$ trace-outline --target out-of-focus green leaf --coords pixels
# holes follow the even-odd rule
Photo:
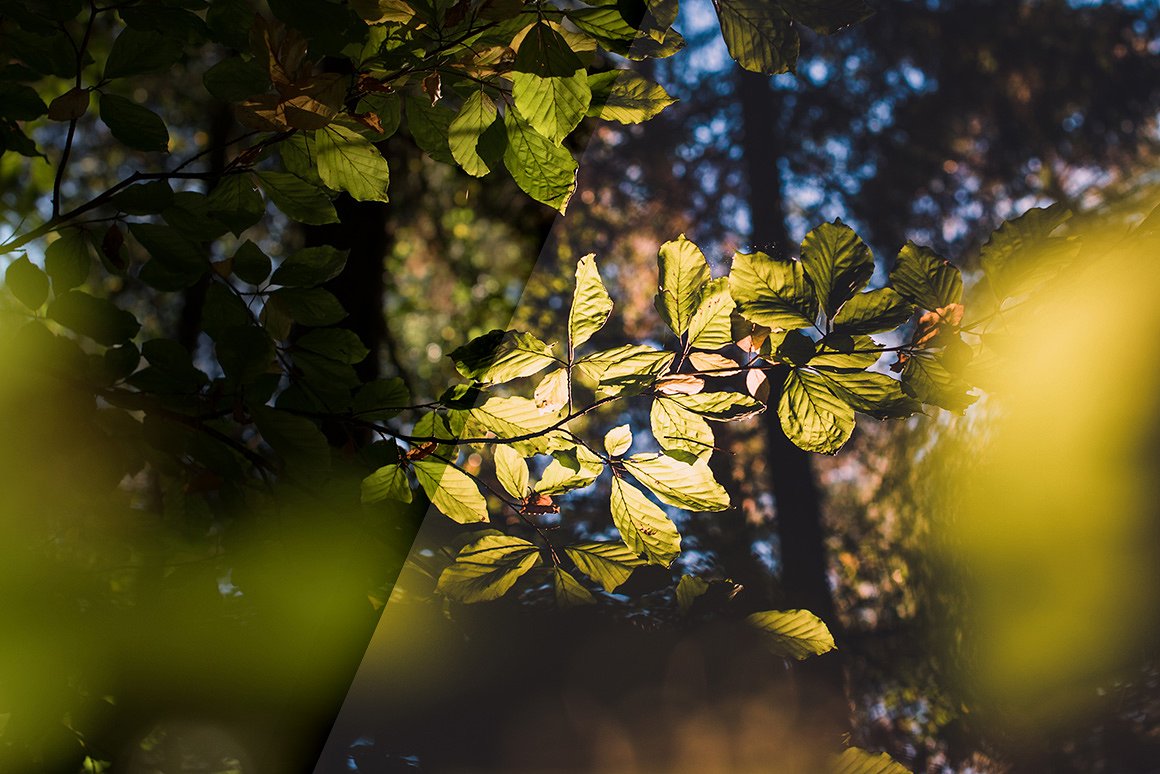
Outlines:
[[[108,347],[120,344],[134,337],[140,329],[140,324],[132,314],[119,308],[107,299],[95,297],[78,290],[70,290],[57,295],[47,308],[48,317],[69,329]]]
[[[45,272],[35,265],[26,256],[22,256],[8,265],[5,274],[5,281],[13,295],[23,304],[30,309],[35,310],[40,308],[47,299],[49,291],[49,279]]]

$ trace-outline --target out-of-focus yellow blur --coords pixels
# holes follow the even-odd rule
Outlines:
[[[945,545],[949,564],[960,566],[968,610],[965,649],[970,663],[961,679],[996,712],[1005,729],[1034,733],[1081,717],[1097,700],[1099,687],[1141,656],[1141,648],[1155,641],[1160,568],[1160,470],[1160,242],[1155,234],[1125,239],[1125,225],[1079,228],[1084,250],[1062,278],[1003,316],[1001,364],[988,401],[975,408],[971,445],[944,444],[943,455],[977,454],[944,489],[959,501],[945,503],[952,522]]]

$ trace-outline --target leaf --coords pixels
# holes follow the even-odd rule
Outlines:
[[[58,293],[82,285],[88,278],[92,264],[90,246],[87,238],[83,232],[75,229],[64,232],[45,249],[45,271],[52,280],[54,290]]]
[[[101,94],[99,106],[101,119],[109,128],[115,138],[129,147],[144,151],[167,152],[169,143],[168,131],[162,119],[155,113],[125,98],[110,94]]]
[[[246,324],[219,333],[215,341],[215,353],[225,375],[230,379],[243,384],[249,384],[267,371],[274,358],[274,347],[269,335],[265,330],[254,325]]]
[[[8,265],[5,274],[5,281],[13,295],[23,304],[30,309],[35,310],[40,308],[47,299],[49,292],[49,278],[40,268],[34,265],[26,256],[22,256]]]
[[[450,126],[456,115],[444,104],[433,104],[427,99],[408,94],[405,99],[405,104],[408,126],[414,139],[421,149],[433,159],[448,164],[454,164],[455,160],[449,145]]]
[[[758,628],[766,637],[766,643],[771,650],[779,655],[796,659],[800,661],[810,656],[823,654],[836,648],[833,638],[825,624],[816,616],[808,611],[799,609],[782,611],[765,611],[752,614],[746,619],[749,624]]]
[[[668,567],[679,554],[681,537],[676,527],[663,510],[646,497],[643,492],[620,478],[613,478],[610,505],[613,522],[629,549],[638,555],[646,557],[649,562]]]
[[[592,594],[577,581],[571,574],[557,566],[553,568],[554,574],[554,589],[557,602],[561,607],[567,607],[595,603],[595,599]]]
[[[661,449],[677,456],[683,454],[690,455],[690,461],[710,455],[714,448],[714,436],[711,428],[704,419],[684,409],[671,399],[658,397],[653,403],[650,409],[650,424],[653,435]]]
[[[604,326],[613,308],[613,303],[601,279],[593,253],[581,258],[577,265],[575,276],[575,288],[569,314],[568,328],[571,351],[585,343]]]
[[[105,80],[119,78],[167,69],[182,56],[182,46],[177,40],[158,33],[130,28],[125,28],[114,41],[105,64],[104,75]]]
[[[961,412],[976,401],[978,397],[967,393],[971,386],[959,377],[953,374],[932,354],[919,352],[907,358],[902,373],[902,386],[905,392],[923,403],[935,405],[952,411]]]
[[[678,337],[684,335],[688,330],[691,319],[701,300],[702,289],[711,278],[708,265],[704,255],[699,248],[682,234],[676,240],[667,242],[661,246],[658,256],[659,278],[659,287],[655,305],[663,320]]]
[[[58,293],[47,309],[47,316],[69,329],[106,346],[113,346],[132,339],[140,329],[140,324],[132,314],[119,308],[106,299],[95,297],[78,290],[70,290],[63,293]]]
[[[553,461],[546,467],[535,487],[536,492],[551,495],[562,494],[569,491],[586,487],[594,483],[604,470],[604,464],[602,460],[584,447],[578,447],[573,450],[555,452]],[[567,464],[561,460],[566,460]]]
[[[436,588],[439,592],[461,603],[474,603],[495,600],[507,593],[518,579],[540,563],[539,551],[534,544],[516,537],[492,534],[469,544],[459,551],[454,562],[441,573]]]
[[[962,302],[962,280],[959,270],[930,249],[909,242],[902,249],[890,274],[891,285],[902,296],[924,309],[933,310]]]
[[[338,216],[330,197],[317,187],[290,173],[265,171],[257,173],[257,177],[264,191],[278,209],[294,221],[309,225],[322,225],[339,222]]]
[[[270,294],[267,305],[284,314],[294,321],[307,326],[326,326],[336,324],[348,315],[336,297],[329,292],[320,288],[299,288],[283,287]]]
[[[510,446],[503,444],[497,444],[494,453],[494,458],[498,481],[509,494],[516,498],[521,500],[527,496],[529,491],[529,472],[527,464],[523,457]]]
[[[801,264],[797,261],[776,259],[759,252],[752,254],[739,253],[735,255],[729,279],[731,293],[738,306],[738,311],[749,321],[777,330],[789,330],[814,326],[817,315],[817,301],[811,284]]]
[[[823,223],[806,234],[802,244],[801,261],[811,281],[820,305],[827,317],[832,318],[841,306],[866,284],[873,272],[874,266],[872,253],[853,230],[838,220],[831,223]]]
[[[894,330],[909,320],[915,308],[890,287],[884,287],[854,296],[843,305],[834,318],[833,332],[855,335],[877,333]]]
[[[785,382],[778,407],[778,413],[781,426],[788,439],[804,450],[830,454],[836,453],[848,440],[855,426],[854,409],[832,392],[822,375],[795,368]]]
[[[535,434],[530,438],[510,442],[516,450],[528,455],[547,452],[550,438],[542,433],[559,420],[556,415],[543,413],[533,400],[517,396],[507,397],[493,397],[466,412],[465,433],[470,437],[480,436],[488,432],[494,433],[497,437],[510,439]]]
[[[160,180],[136,184],[128,187],[116,194],[113,198],[113,204],[122,212],[133,215],[147,215],[158,214],[168,209],[173,203],[174,193],[168,182],[164,180]]]
[[[729,496],[722,486],[716,481],[706,462],[702,459],[690,464],[665,455],[635,455],[623,461],[625,468],[639,481],[651,490],[662,501],[675,507],[702,512],[714,512],[727,509],[730,505]]]
[[[567,369],[559,368],[548,373],[540,382],[535,389],[533,397],[537,407],[541,412],[555,414],[568,404],[569,395],[568,384],[569,378]]]
[[[262,283],[269,277],[271,269],[271,261],[254,242],[247,240],[238,248],[233,257],[231,267],[235,276],[244,281],[257,286]]]
[[[545,77],[531,73],[513,72],[513,96],[516,108],[534,130],[559,146],[586,115],[592,97],[585,69],[581,68],[567,76]]]
[[[389,171],[387,162],[370,142],[355,131],[337,124],[333,124],[315,132],[313,146],[318,173],[324,183],[331,189],[345,191],[358,201],[388,202]]]
[[[792,26],[790,16],[779,6],[768,0],[714,0],[723,36],[730,54],[743,68],[752,72],[774,75],[794,71],[799,51],[799,38]]]
[[[250,413],[262,437],[284,461],[288,469],[296,475],[312,478],[325,477],[329,472],[331,462],[329,445],[324,435],[311,420],[288,412],[263,406],[249,406]]]
[[[448,143],[453,159],[469,174],[479,178],[491,172],[491,167],[479,152],[480,140],[486,130],[496,122],[498,114],[494,101],[480,89],[470,94],[448,127]]]
[[[576,163],[570,152],[537,132],[514,110],[508,110],[504,117],[507,141],[503,159],[506,167],[519,187],[534,199],[564,213],[575,188]]]
[[[294,341],[295,348],[312,352],[342,363],[353,365],[365,360],[369,351],[355,332],[344,328],[322,328],[309,331]]]
[[[692,395],[678,395],[669,399],[686,410],[716,421],[735,421],[748,418],[764,410],[763,404],[742,393],[724,391],[703,393]]]
[[[70,97],[72,90],[53,101],[52,108],[46,106],[37,91],[27,85],[0,81],[0,116],[17,121],[30,121],[48,113],[51,120],[66,120],[83,115],[87,108],[89,99],[87,91],[82,92],[83,106],[80,97]],[[77,109],[67,103],[61,105],[60,100],[68,96],[72,102],[79,107],[80,112],[78,116],[71,115]],[[64,118],[56,118],[63,110],[69,113]]]
[[[688,346],[702,349],[718,349],[733,343],[731,325],[731,319],[735,304],[729,288],[729,281],[726,277],[710,280],[703,289],[699,304],[690,319],[688,333]]]
[[[641,123],[655,117],[678,100],[669,95],[662,86],[632,70],[622,69],[586,76],[591,95],[590,103],[587,109],[587,115],[605,120],[614,121],[627,125]]]
[[[542,20],[533,23],[520,41],[513,66],[515,72],[537,75],[543,77],[570,77],[578,71],[583,69],[583,64],[561,33],[556,30],[547,22]]]
[[[654,386],[654,391],[659,395],[667,396],[680,395],[690,395],[697,394],[703,391],[705,387],[704,379],[695,375],[678,373],[663,375],[657,379]]]
[[[875,365],[878,361],[882,353],[882,347],[869,336],[865,335],[852,336],[853,349],[846,353],[823,350],[814,355],[809,361],[809,367],[813,370],[848,370],[861,371]]]
[[[597,394],[601,396],[640,392],[652,385],[656,380],[657,376],[667,370],[674,357],[673,353],[661,351],[646,345],[625,345],[611,349],[595,352],[576,361],[576,366],[581,374],[598,383]]]
[[[270,86],[270,78],[267,70],[259,63],[258,59],[246,60],[238,56],[231,56],[219,62],[207,70],[203,76],[203,83],[211,95],[227,102],[239,102],[256,95],[266,92]]]
[[[868,19],[875,12],[861,0],[777,0],[778,4],[793,18],[794,22],[808,27],[820,34],[828,35]]]
[[[604,447],[608,455],[612,457],[623,455],[630,447],[633,440],[633,436],[629,425],[625,424],[613,428],[606,433],[603,441]]]
[[[636,10],[625,4],[623,8],[613,2],[595,7],[582,7],[570,9],[566,13],[569,20],[608,51],[636,59],[643,57],[636,51],[646,39],[639,35],[637,27],[624,17],[625,13],[637,17]]]
[[[1071,212],[1057,202],[1047,208],[1032,208],[1019,217],[1004,223],[993,233],[981,251],[980,260],[989,283],[1000,299],[1024,293],[1052,277],[1079,252],[1079,244],[1074,238],[1054,237],[1050,235],[1071,218]]]
[[[697,372],[706,372],[709,376],[724,377],[736,375],[742,370],[737,362],[718,353],[693,352],[689,356],[689,362]],[[732,298],[729,303],[732,304]]]
[[[348,252],[326,245],[301,249],[284,260],[274,272],[271,278],[271,283],[284,286],[301,287],[314,287],[338,276],[346,265]]]
[[[921,404],[904,393],[901,382],[883,373],[863,371],[855,372],[820,372],[822,377],[835,395],[841,398],[855,410],[880,419],[908,417],[921,411]]]
[[[689,575],[683,575],[678,582],[675,593],[679,608],[682,613],[687,613],[692,607],[696,599],[705,594],[710,589],[710,582],[698,577]]]
[[[858,748],[851,747],[835,758],[831,770],[831,774],[911,774],[909,770],[895,761],[885,753],[874,753]]]
[[[607,592],[611,593],[628,579],[635,568],[646,564],[623,543],[608,543],[590,542],[577,544],[565,547],[564,551],[580,571],[599,584]]]
[[[410,394],[403,380],[397,376],[387,379],[375,380],[367,383],[359,390],[354,399],[352,409],[355,415],[365,419],[376,420],[386,420],[398,415],[410,402]]]
[[[419,483],[435,507],[441,512],[456,522],[462,524],[489,521],[485,500],[474,481],[465,473],[443,461],[430,459],[415,460],[411,463]]]
[[[360,487],[360,499],[363,504],[371,504],[389,499],[407,503],[412,502],[412,494],[406,473],[401,464],[391,464],[379,468],[373,473],[362,480]]]
[[[265,203],[261,195],[254,186],[249,175],[228,175],[221,179],[210,194],[207,201],[207,211],[210,216],[227,225],[232,233],[236,236],[246,229],[260,221],[266,210]]]
[[[537,373],[557,361],[551,354],[551,348],[531,334],[519,331],[506,331],[495,329],[452,351],[450,356],[462,376],[483,383],[501,383]]]

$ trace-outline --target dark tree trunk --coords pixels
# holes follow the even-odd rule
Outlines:
[[[832,594],[829,585],[820,492],[809,454],[796,447],[783,433],[775,408],[786,373],[779,371],[771,373],[770,409],[763,414],[766,443],[766,462],[774,498],[780,547],[782,606],[789,608],[805,608],[819,616],[839,637]],[[738,73],[736,85],[743,116],[745,169],[749,183],[749,201],[753,232],[750,241],[762,250],[785,254],[790,250],[779,167],[779,130],[782,102],[779,92],[771,88],[767,77],[748,73]],[[841,734],[849,729],[842,664],[837,652],[798,664],[803,720],[836,745]]]

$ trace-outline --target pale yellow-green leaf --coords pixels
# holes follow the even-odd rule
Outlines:
[[[834,455],[852,435],[855,424],[854,409],[834,393],[821,375],[795,369],[786,380],[778,407],[779,420],[784,433],[795,445],[805,450]]]
[[[583,446],[567,450],[571,453],[555,452],[553,460],[545,469],[535,487],[535,491],[544,494],[554,495],[589,486],[600,476],[604,469],[603,461]],[[571,457],[571,464],[564,464],[561,460],[567,457]]]
[[[345,191],[359,201],[388,202],[389,170],[386,161],[370,141],[354,131],[338,124],[333,124],[315,132],[313,145],[318,173],[325,184],[331,189]]]
[[[607,432],[604,438],[604,446],[607,453],[611,456],[619,456],[625,453],[632,444],[633,438],[629,424],[625,424],[613,428]]]
[[[830,774],[911,774],[910,770],[895,761],[885,753],[874,753],[858,748],[848,748],[841,755],[836,757],[830,770]]]
[[[504,444],[500,444],[495,447],[494,458],[498,481],[509,494],[518,499],[526,497],[528,493],[529,471],[525,459],[513,448]]]
[[[728,494],[715,479],[706,462],[702,460],[692,463],[684,462],[665,455],[649,455],[641,454],[632,456],[624,461],[625,468],[639,481],[647,487],[663,501],[676,507],[695,511],[712,512],[724,510],[730,506]]]
[[[689,354],[689,362],[699,372],[706,372],[714,376],[723,377],[735,375],[741,372],[737,362],[717,353],[705,352],[694,352]]]
[[[591,101],[587,115],[626,124],[635,124],[650,120],[677,101],[668,94],[662,86],[631,70],[615,70],[587,76],[591,92]]]
[[[764,410],[764,405],[745,394],[732,392],[703,392],[698,394],[673,396],[671,400],[684,409],[688,411],[716,421],[735,421],[747,418]]]
[[[704,419],[684,409],[670,398],[658,397],[653,403],[649,413],[652,432],[659,446],[667,452],[692,455],[693,458],[705,458],[713,453],[714,437],[712,430]]]
[[[676,589],[676,596],[679,607],[683,614],[688,612],[697,598],[707,592],[710,586],[709,582],[699,577],[684,574],[679,580]]]
[[[759,252],[751,254],[739,253],[735,255],[729,279],[731,293],[738,306],[738,311],[749,321],[777,330],[791,330],[811,326],[815,323],[818,307],[813,289],[800,263],[796,261],[776,259]]]
[[[479,154],[478,149],[480,138],[487,129],[497,120],[498,112],[493,100],[480,89],[468,96],[456,116],[449,125],[448,140],[451,153],[457,163],[469,174],[476,177],[482,177],[491,171],[486,162]]]
[[[504,163],[519,187],[531,197],[564,213],[575,188],[577,163],[569,151],[557,145],[534,129],[515,109],[506,111],[504,119],[508,142],[504,154]]]
[[[690,319],[688,333],[688,343],[690,347],[708,350],[718,349],[733,343],[731,325],[731,319],[735,304],[730,292],[728,279],[723,277],[711,281],[705,286],[698,305]]]
[[[816,616],[808,611],[807,610],[766,611],[753,614],[747,617],[747,622],[756,627],[766,636],[766,642],[769,648],[780,655],[801,660],[813,655],[819,655],[835,649],[835,644],[832,636],[825,624]]]
[[[472,603],[495,600],[507,593],[517,580],[540,562],[539,551],[535,545],[525,540],[507,535],[487,535],[479,540],[469,544],[459,551],[454,562],[441,573],[436,587],[437,591],[459,602]]]
[[[412,494],[406,474],[401,465],[394,464],[381,467],[361,481],[361,501],[366,505],[387,499],[391,499],[407,503],[412,502]]]
[[[586,71],[582,68],[567,76],[542,76],[534,73],[518,72],[513,73],[513,96],[516,108],[533,129],[559,146],[585,116],[592,96],[587,79]]]
[[[551,371],[543,377],[533,393],[533,397],[537,407],[542,413],[555,414],[568,404],[569,393],[568,386],[568,369],[560,368]]]
[[[668,567],[679,554],[681,537],[676,527],[660,507],[647,498],[643,492],[620,478],[613,478],[610,505],[613,521],[628,547],[638,555],[647,557],[650,562]]]
[[[568,322],[569,340],[573,351],[587,341],[604,326],[613,308],[613,303],[600,277],[594,255],[590,254],[581,258],[577,265],[575,276],[576,282]]]
[[[478,522],[485,522],[489,520],[485,499],[472,479],[460,470],[444,462],[437,460],[426,459],[413,462],[412,465],[419,483],[435,507],[454,521],[462,524]]]
[[[465,437],[478,438],[489,432],[501,439],[522,439],[508,441],[516,450],[525,455],[548,452],[549,437],[543,432],[562,419],[558,414],[544,413],[534,400],[518,396],[506,397],[492,397],[466,412]],[[534,437],[523,438],[530,435]]]
[[[582,585],[571,574],[559,567],[554,567],[554,588],[557,604],[562,607],[569,607],[587,604],[592,604],[596,601],[592,594]]]
[[[685,334],[701,299],[703,286],[712,278],[704,255],[699,248],[682,234],[675,240],[667,242],[661,246],[658,256],[659,276],[659,287],[655,305],[663,320],[677,336]]]
[[[611,593],[629,578],[634,568],[644,565],[644,561],[623,543],[582,543],[566,547],[565,552],[579,570],[600,584],[606,591]]]

